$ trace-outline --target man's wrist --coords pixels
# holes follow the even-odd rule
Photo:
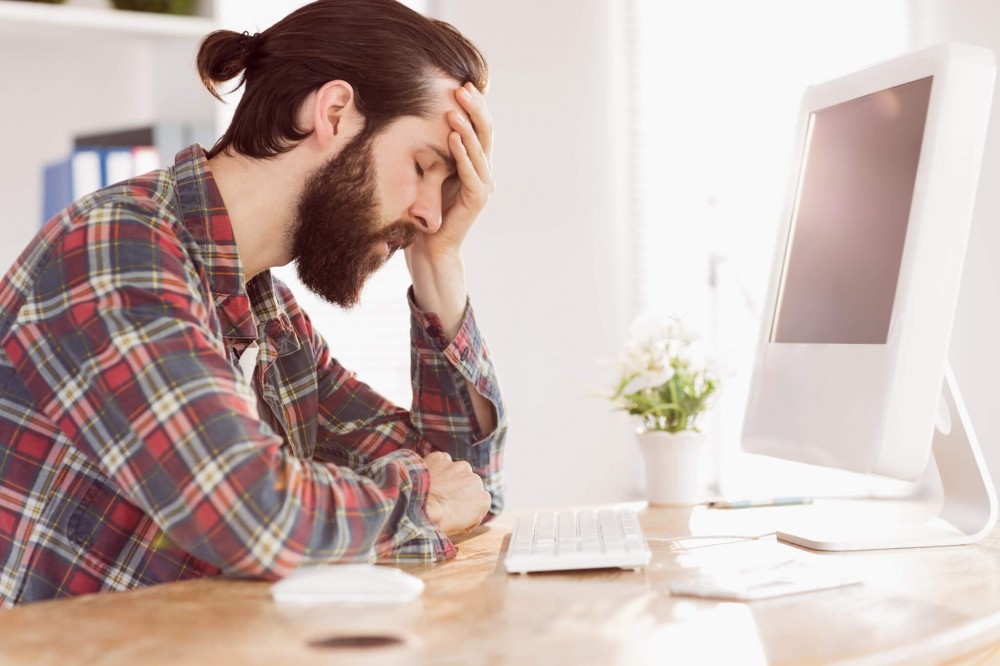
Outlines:
[[[415,305],[422,311],[434,313],[440,319],[444,334],[449,340],[454,338],[460,328],[464,317],[467,299],[464,271],[464,261],[458,252],[435,257],[433,260],[415,256],[409,258],[408,265],[413,283],[413,294]]]

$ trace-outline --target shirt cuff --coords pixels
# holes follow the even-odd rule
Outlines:
[[[439,317],[434,313],[420,310],[414,302],[412,286],[407,294],[411,312],[411,322],[417,346],[442,354],[461,377],[475,387],[476,391],[490,401],[498,412],[502,409],[502,401],[495,380],[495,372],[489,352],[476,323],[473,307],[467,297],[465,310],[460,328],[453,340],[445,338]],[[490,435],[481,431],[476,434],[483,439]],[[497,413],[498,425],[502,420],[502,414]]]
[[[418,454],[402,448],[381,458],[377,462],[399,465],[401,476],[410,478],[410,491],[405,516],[400,519],[398,524],[390,527],[394,537],[391,542],[378,549],[376,556],[377,561],[385,563],[408,562],[424,562],[454,558],[458,551],[451,540],[427,517],[426,504],[430,486],[429,469]]]

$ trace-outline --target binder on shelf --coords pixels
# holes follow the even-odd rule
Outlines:
[[[134,163],[132,149],[128,147],[109,147],[100,150],[102,161],[102,187],[123,181],[137,175],[134,171]]]
[[[149,146],[155,147],[159,154],[159,161],[152,169],[172,165],[174,157],[180,150],[194,143],[199,143],[207,148],[213,146],[216,140],[214,121],[164,121],[145,126],[77,136],[74,142],[76,148],[115,146],[128,146],[132,147]]]
[[[46,165],[44,171],[43,196],[43,224],[75,200],[102,187],[102,164],[101,151],[96,149],[78,149],[65,159]]]
[[[151,146],[113,146],[81,148],[75,149],[68,158],[46,165],[44,172],[42,225],[71,203],[84,196],[99,189],[112,185],[159,168],[159,154],[156,148]]]
[[[133,163],[133,171],[134,175],[141,175],[161,168],[161,159],[159,150],[154,146],[140,145],[131,147]]]
[[[162,122],[147,126],[78,136],[74,140],[74,150],[66,159],[47,165],[44,170],[42,225],[75,200],[104,187],[162,168],[166,164],[172,164],[174,155],[189,144],[198,143],[208,147],[215,143],[214,121],[196,122]]]

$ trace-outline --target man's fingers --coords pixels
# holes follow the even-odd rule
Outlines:
[[[484,205],[491,191],[491,185],[483,181],[472,162],[460,135],[456,132],[452,132],[449,136],[449,144],[455,159],[457,172],[465,190],[477,199],[477,205]]]
[[[448,462],[452,460],[451,456],[449,453],[442,451],[433,451],[423,458],[426,460],[442,460]]]
[[[453,111],[451,115],[452,120],[451,125],[460,136],[465,151],[474,167],[476,178],[486,184],[492,192],[493,188],[492,171],[488,157],[483,148],[480,141],[471,124],[468,117]],[[458,158],[453,149],[453,156]]]
[[[452,458],[447,452],[435,451],[424,457],[424,463],[431,469],[435,469],[442,468],[452,463]]]
[[[485,98],[472,83],[467,83],[459,89],[456,95],[462,108],[466,110],[472,120],[472,124],[484,152],[488,159],[491,154],[494,130],[493,119],[486,105]]]
[[[481,525],[491,506],[492,502],[492,497],[487,491],[482,490],[475,499],[474,502],[477,511],[466,528],[460,534],[466,534],[473,531]]]

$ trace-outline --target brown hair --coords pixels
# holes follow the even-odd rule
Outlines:
[[[307,96],[331,80],[344,80],[354,87],[356,105],[366,120],[365,133],[371,136],[402,116],[429,114],[432,108],[431,77],[442,74],[460,83],[471,82],[484,93],[488,82],[488,67],[482,53],[450,24],[424,17],[394,0],[317,0],[293,12],[258,35],[221,30],[210,33],[201,43],[196,62],[203,84],[221,101],[218,85],[242,75],[234,90],[246,86],[229,128],[212,149],[209,156],[232,149],[249,157],[265,158],[288,151],[310,134],[297,125],[298,111]]]

